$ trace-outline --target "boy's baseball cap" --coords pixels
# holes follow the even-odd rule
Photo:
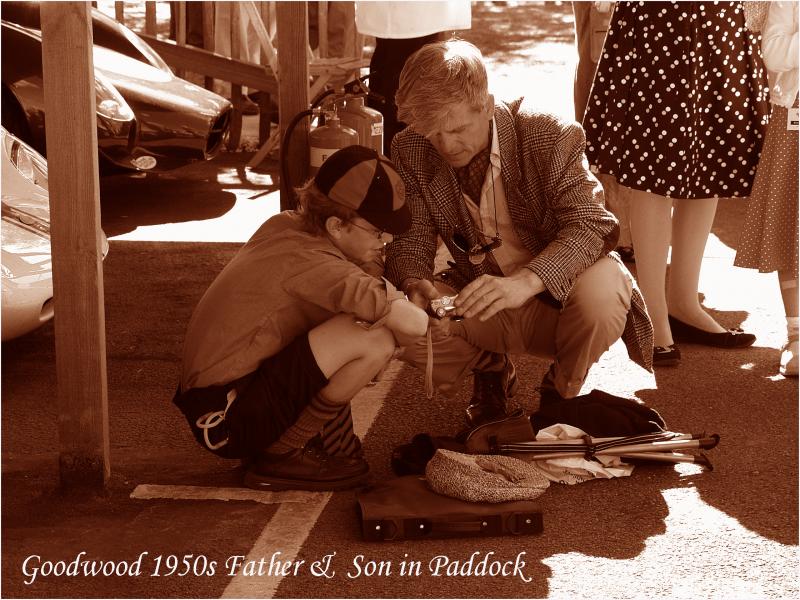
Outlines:
[[[376,227],[393,235],[402,234],[411,227],[411,213],[405,202],[405,189],[402,179],[393,164],[388,158],[374,150],[360,145],[352,145],[336,151],[322,164],[314,178],[317,187],[334,202],[352,209],[360,216]]]

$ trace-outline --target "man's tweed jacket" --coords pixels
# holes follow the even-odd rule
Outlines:
[[[615,260],[620,260],[612,251],[617,241],[619,228],[615,217],[603,207],[602,188],[588,170],[584,153],[585,137],[580,125],[564,121],[553,115],[527,110],[520,99],[510,103],[498,102],[494,114],[499,140],[503,180],[509,212],[519,239],[533,254],[533,260],[526,266],[540,277],[552,297],[563,304],[577,276],[609,251]],[[458,231],[471,246],[478,241],[476,230],[470,218],[452,167],[442,159],[429,141],[410,127],[395,136],[392,145],[392,157],[405,183],[406,195],[413,217],[412,228],[389,244],[386,261],[386,277],[398,287],[409,277],[432,280],[439,234],[455,260],[452,283],[459,288],[482,274],[491,272],[490,260],[473,266],[465,254],[453,244],[453,234]],[[645,368],[651,369],[653,345],[652,326],[642,297],[634,281],[632,304],[623,335],[630,357]]]

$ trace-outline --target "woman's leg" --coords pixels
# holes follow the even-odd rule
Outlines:
[[[798,281],[796,272],[778,270],[778,276],[786,315],[787,331],[787,340],[782,349],[780,361],[780,372],[786,376],[797,376],[800,365],[800,348],[798,348],[798,341],[800,330],[798,287]]]
[[[636,253],[636,277],[648,308],[654,329],[654,346],[668,347],[673,343],[668,320],[668,314],[665,290],[666,268],[670,239],[672,200],[663,196],[630,188],[620,185],[620,193],[627,193],[630,200],[629,207],[631,234]]]
[[[667,303],[672,316],[683,322],[708,332],[721,333],[725,331],[701,306],[698,295],[699,278],[705,248],[714,218],[717,205],[717,198],[679,199],[674,201],[674,210],[672,222],[672,251],[669,282],[667,290]]]
[[[800,316],[800,300],[798,297],[798,282],[797,275],[789,271],[778,270],[778,275],[785,312],[787,318],[796,317]]]

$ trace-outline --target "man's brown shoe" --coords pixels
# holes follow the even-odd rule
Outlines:
[[[474,371],[474,388],[473,395],[465,415],[468,427],[473,428],[484,423],[503,418],[507,415],[507,400],[513,396],[517,387],[517,378],[515,368],[512,361],[506,357],[504,369],[500,371]]]
[[[332,491],[346,489],[357,486],[365,482],[369,471],[369,466],[363,458],[353,458],[341,456],[331,456],[323,451],[319,437],[315,437],[303,448],[280,454],[262,453],[256,462],[249,467],[245,475],[244,482],[245,487],[263,490],[289,490]]]

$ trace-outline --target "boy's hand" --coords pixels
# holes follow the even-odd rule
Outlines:
[[[432,282],[425,279],[410,279],[403,282],[403,287],[408,298],[414,304],[427,312],[431,300],[441,297],[442,293],[437,290]]]

